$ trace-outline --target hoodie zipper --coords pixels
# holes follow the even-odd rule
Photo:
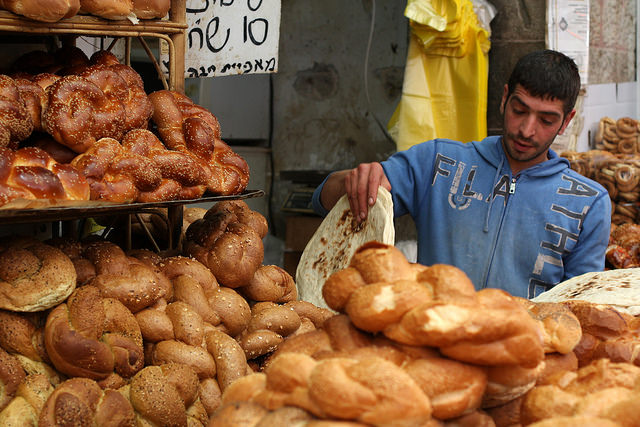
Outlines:
[[[500,235],[508,209],[511,201],[511,197],[508,197],[505,206],[500,222],[499,230],[496,236],[496,240],[493,242],[492,249],[492,254],[483,282],[483,288],[489,287],[487,282],[490,271],[493,264],[495,253]],[[515,194],[516,182],[519,176],[512,176],[509,185],[509,190],[508,192],[510,196]]]

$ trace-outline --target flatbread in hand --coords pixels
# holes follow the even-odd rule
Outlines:
[[[387,244],[394,245],[395,233],[393,218],[393,204],[391,195],[384,187],[379,187],[377,201],[369,210],[367,219],[358,225],[351,211],[346,195],[342,196],[320,225],[306,246],[299,262],[296,273],[296,282],[299,298],[312,303],[320,307],[328,308],[322,296],[322,288],[326,279],[333,273],[347,267],[355,251],[364,243],[375,240]]]

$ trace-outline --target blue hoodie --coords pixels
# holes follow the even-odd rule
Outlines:
[[[549,149],[548,160],[520,172],[519,176],[513,177],[499,136],[490,136],[479,142],[464,143],[443,139],[429,141],[395,154],[381,164],[391,184],[395,217],[409,213],[415,221],[418,239],[418,262],[425,265],[440,263],[457,266],[467,274],[477,289],[488,287],[504,289],[513,295],[530,298],[573,276],[603,269],[610,230],[611,204],[607,191],[599,184],[571,170],[568,161]],[[320,186],[314,195],[314,206],[319,213],[326,214],[319,201]]]

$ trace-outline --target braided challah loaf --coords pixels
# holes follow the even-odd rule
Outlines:
[[[566,372],[557,374],[549,384],[536,387],[526,395],[522,404],[521,421],[523,425],[528,425],[534,422],[556,417],[566,416],[588,416],[605,418],[623,425],[636,425],[638,420],[637,409],[637,403],[640,398],[640,368],[627,363],[614,363],[606,359],[601,359],[596,362],[581,368],[576,372]]]
[[[255,301],[268,301],[278,303],[283,303],[297,300],[298,297],[296,285],[293,279],[285,270],[278,266],[274,265],[261,265],[258,269],[247,285],[237,290],[248,299]]]
[[[161,272],[156,270],[135,257],[127,256],[121,248],[115,244],[105,241],[97,241],[85,244],[82,255],[92,263],[97,274],[85,283],[95,286],[99,290],[102,297],[109,298],[115,298],[131,311],[135,313],[151,305],[171,292],[171,285],[166,277]]]
[[[51,201],[60,200],[89,200],[90,194],[90,186],[84,176],[73,166],[56,162],[50,155],[43,150],[35,147],[26,147],[15,151],[7,148],[0,148],[0,206],[16,199],[25,199],[32,200],[43,199]]]
[[[202,196],[206,190],[206,172],[200,163],[191,156],[185,153],[173,150],[168,150],[153,133],[145,129],[134,129],[127,133],[121,141],[123,146],[128,152],[139,155],[152,160],[155,165],[161,173],[162,180],[157,189],[149,192],[142,192],[137,199],[141,202],[165,200],[188,199],[196,199]]]
[[[66,375],[102,380],[106,379],[114,373],[124,378],[130,378],[144,366],[143,344],[140,329],[133,314],[116,299],[101,297],[98,288],[87,285],[76,289],[66,302],[57,306],[49,313],[45,328],[45,345],[47,352],[55,367]]]
[[[123,104],[125,112],[124,123],[124,133],[134,129],[147,129],[149,121],[153,112],[153,106],[144,89],[144,84],[140,75],[131,67],[124,64],[120,63],[116,56],[107,51],[101,50],[92,55],[89,62],[100,68],[105,68],[110,72],[115,72],[124,83],[124,90],[119,93],[118,100]],[[86,69],[83,73],[87,73]]]
[[[141,192],[148,192],[156,190],[161,183],[163,177],[152,160],[139,155],[128,152],[117,140],[110,138],[103,138],[91,143],[90,147],[83,153],[75,158],[70,164],[76,168],[85,176],[90,185],[92,200],[103,200],[124,203],[132,202],[137,200]]]
[[[286,406],[294,406],[304,409],[319,418],[339,420],[350,420],[375,425],[384,425],[390,423],[401,425],[421,425],[431,420],[432,408],[431,402],[425,393],[405,371],[393,363],[378,357],[356,359],[336,357],[318,361],[306,355],[297,353],[284,353],[274,359],[264,372],[252,374],[231,385],[223,395],[223,404],[228,404],[240,397],[254,402],[269,410],[273,410]],[[236,390],[246,384],[251,384],[252,388],[251,392]]]
[[[15,396],[19,385],[25,377],[25,373],[17,359],[0,348],[0,410],[6,407]]]
[[[162,18],[169,12],[170,6],[170,0],[133,0],[133,12],[137,18],[142,19],[147,19]]]
[[[521,365],[534,368],[544,357],[542,328],[519,302],[505,292],[495,289],[486,289],[476,292],[471,282],[462,271],[452,266],[438,265],[427,267],[409,263],[398,249],[376,242],[370,242],[360,247],[355,253],[348,268],[335,273],[327,279],[323,289],[323,295],[330,308],[347,313],[357,327],[370,332],[381,332],[390,339],[409,345],[424,345],[439,348],[442,353],[454,359],[481,365]]]
[[[208,170],[208,192],[218,195],[238,194],[245,190],[249,180],[249,168],[245,160],[220,139],[220,126],[214,115],[206,109],[195,104],[186,96],[174,91],[163,90],[151,93],[149,97],[154,107],[152,118],[165,145],[171,149],[192,153]]]

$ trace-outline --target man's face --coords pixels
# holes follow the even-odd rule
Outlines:
[[[514,175],[522,170],[546,160],[549,148],[558,134],[562,134],[575,113],[575,109],[568,115],[564,117],[563,108],[563,102],[556,99],[543,99],[532,96],[519,84],[507,99],[508,88],[505,84],[501,107],[504,119],[504,126],[503,145]]]

